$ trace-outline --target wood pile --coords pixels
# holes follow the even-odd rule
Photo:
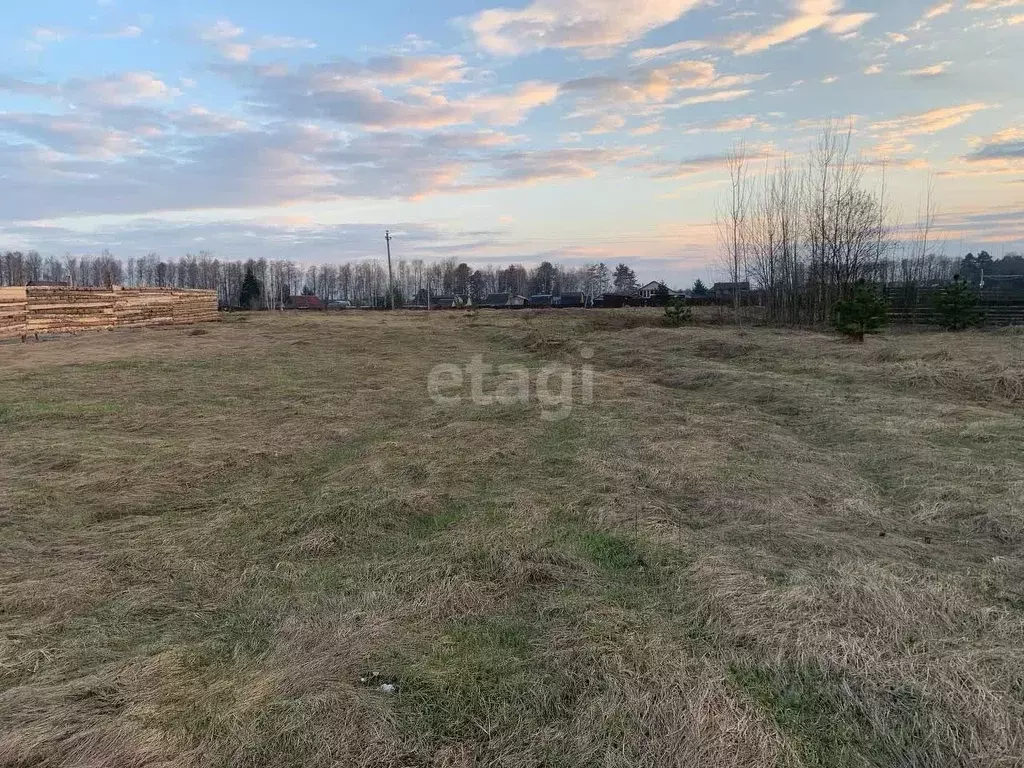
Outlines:
[[[25,332],[25,319],[27,307],[26,289],[22,287],[11,287],[7,288],[0,288],[0,338],[8,336],[18,336]]]
[[[110,329],[120,327],[140,327],[204,322],[218,319],[218,299],[215,291],[178,289],[140,288],[77,288],[48,286],[35,286],[24,288],[0,288],[0,337],[33,334],[73,333],[84,330]]]

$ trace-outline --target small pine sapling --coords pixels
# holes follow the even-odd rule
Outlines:
[[[950,331],[961,331],[979,325],[982,319],[982,315],[978,308],[978,298],[976,293],[960,275],[955,275],[952,283],[941,291],[935,298],[935,307],[938,313],[937,322]]]
[[[675,298],[666,305],[664,314],[666,324],[671,327],[678,327],[688,322],[692,319],[692,309],[683,298]]]
[[[861,278],[856,284],[850,297],[835,303],[832,312],[833,326],[841,333],[859,343],[863,343],[866,334],[880,333],[888,322],[888,308],[885,300]]]

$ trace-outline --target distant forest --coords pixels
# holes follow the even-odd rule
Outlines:
[[[39,281],[67,283],[85,288],[112,285],[217,289],[222,305],[239,307],[247,275],[258,284],[254,306],[268,308],[279,306],[294,294],[314,294],[325,300],[346,300],[360,306],[382,305],[387,301],[389,279],[386,259],[373,259],[326,265],[303,265],[284,260],[223,261],[208,253],[188,254],[177,261],[163,259],[155,254],[123,261],[106,252],[97,257],[43,257],[35,252],[7,252],[0,254],[0,285],[20,285]],[[422,302],[427,295],[459,294],[478,299],[493,293],[533,294],[546,293],[581,292],[593,297],[617,288],[626,292],[638,286],[634,271],[622,264],[614,271],[602,263],[582,266],[557,266],[548,261],[530,268],[517,264],[474,269],[452,257],[430,262],[397,258],[392,262],[396,304]]]
[[[35,282],[54,282],[86,287],[113,285],[215,289],[223,306],[241,306],[246,276],[256,288],[252,307],[269,308],[281,306],[291,295],[314,294],[324,300],[347,300],[358,306],[383,306],[387,301],[388,273],[385,259],[371,259],[335,264],[305,266],[282,260],[223,261],[208,253],[189,254],[176,261],[163,259],[155,254],[123,261],[107,252],[95,257],[43,257],[35,252],[0,252],[0,286],[15,286]],[[579,266],[561,266],[546,261],[532,268],[517,264],[476,269],[452,257],[429,263],[419,260],[396,259],[393,264],[396,305],[426,302],[427,296],[459,294],[477,301],[491,293],[508,293],[525,295],[579,292],[591,297],[610,292],[629,294],[642,282],[626,263],[610,268],[602,263]],[[923,257],[885,260],[883,269],[876,268],[877,282],[887,285],[942,285],[958,273],[973,286],[1003,286],[1024,292],[1024,256],[1012,252],[998,259],[983,251],[957,259],[931,254]],[[740,277],[750,277],[754,288],[770,298],[771,280],[754,269]],[[704,283],[697,281],[697,296],[705,292]]]

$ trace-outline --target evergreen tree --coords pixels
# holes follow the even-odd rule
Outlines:
[[[706,296],[708,293],[708,289],[704,283],[698,278],[694,283],[692,290],[694,296]]]
[[[241,307],[247,309],[254,309],[262,294],[262,287],[255,275],[251,266],[247,266],[244,278],[241,285],[239,300]]]
[[[623,294],[630,294],[636,291],[639,286],[637,279],[633,270],[626,263],[620,263],[615,269],[613,277],[613,283],[616,293]]]
[[[675,298],[665,306],[665,323],[672,327],[677,327],[682,325],[692,319],[692,312],[691,308],[683,298]]]
[[[949,331],[960,331],[970,327],[979,325],[981,321],[981,314],[978,309],[978,299],[976,294],[968,284],[959,274],[954,276],[953,282],[939,293],[935,298],[935,307],[939,314],[939,323]]]
[[[855,286],[850,298],[835,303],[832,312],[833,325],[840,332],[858,342],[862,343],[866,334],[880,332],[888,322],[887,305],[884,299],[861,278]]]

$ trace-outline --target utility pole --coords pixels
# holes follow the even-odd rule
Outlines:
[[[395,307],[394,302],[393,278],[390,245],[390,233],[386,230],[387,257],[388,263],[390,307],[393,311]]]

